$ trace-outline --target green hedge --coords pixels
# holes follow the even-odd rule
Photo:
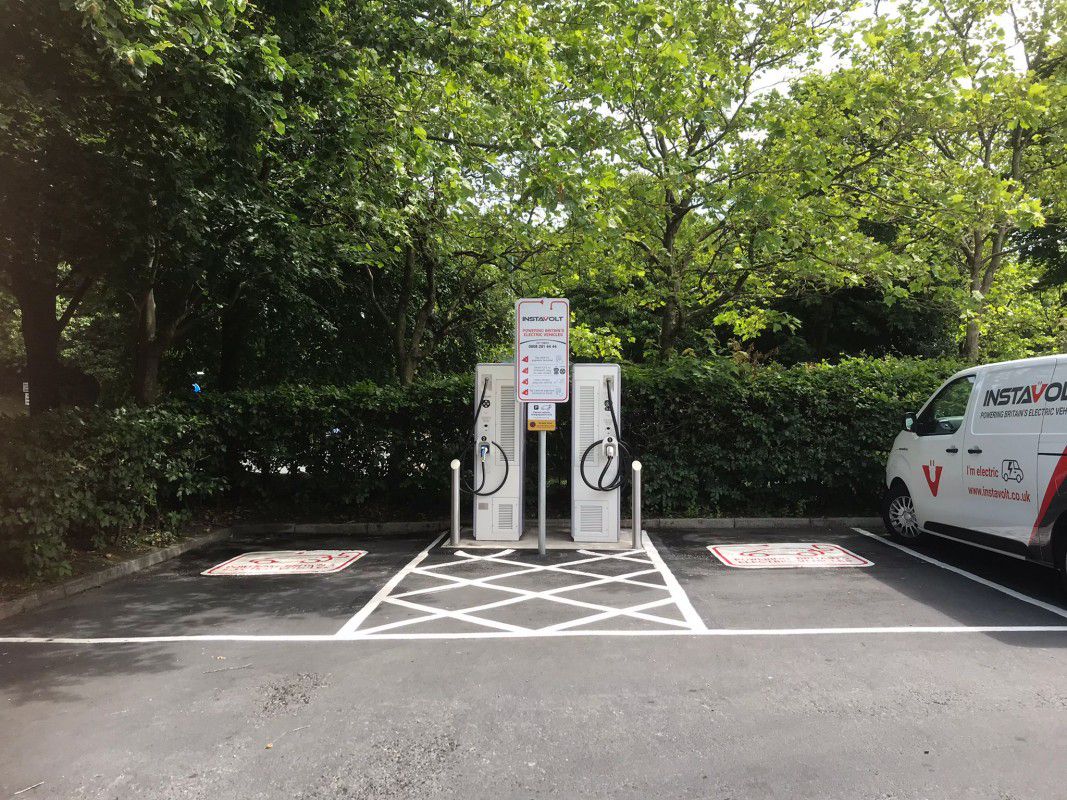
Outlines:
[[[9,567],[13,560],[31,575],[62,575],[69,571],[68,553],[72,545],[100,549],[124,543],[145,532],[173,527],[176,516],[191,497],[205,497],[217,493],[223,484],[215,466],[218,440],[211,420],[188,410],[159,408],[133,411],[93,412],[58,412],[41,417],[0,420],[0,528],[0,556]]]
[[[668,370],[630,369],[623,375],[628,432],[623,435],[635,444],[644,464],[648,514],[661,516],[875,514],[883,485],[885,459],[905,412],[917,409],[944,378],[961,367],[957,362],[940,361],[851,359],[836,365],[823,364],[754,368],[724,364],[682,364]]]
[[[227,457],[224,472],[243,502],[265,503],[307,513],[329,510],[364,509],[368,506],[398,507],[441,516],[439,497],[447,498],[449,463],[463,445],[473,403],[469,378],[457,376],[421,383],[407,389],[363,383],[347,387],[288,387],[204,397],[197,404],[199,413],[213,422]]]
[[[465,448],[473,394],[470,376],[452,376],[403,389],[366,383],[340,388],[289,387],[202,397],[192,404],[134,411],[67,413],[1,423],[0,469],[12,478],[0,487],[0,546],[36,574],[62,571],[71,542],[107,543],[127,531],[165,523],[167,514],[184,506],[190,498],[229,497],[281,518],[342,513],[353,516],[446,515],[450,460]],[[959,364],[942,361],[852,359],[841,363],[782,367],[679,361],[667,367],[627,367],[623,379],[623,436],[645,464],[645,514],[660,516],[874,513],[880,492],[885,456],[904,412],[915,409]],[[561,412],[561,431],[550,435],[551,496],[561,514],[566,508],[569,448],[568,413]]]

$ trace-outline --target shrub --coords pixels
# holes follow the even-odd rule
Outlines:
[[[359,508],[368,505],[401,507],[409,511],[436,511],[441,497],[447,502],[448,464],[465,440],[464,431],[471,415],[470,380],[460,375],[417,384],[407,389],[366,382],[347,387],[285,387],[204,397],[198,403],[198,413],[210,419],[226,446],[226,474],[242,498],[304,512]]]
[[[647,514],[690,516],[725,514],[872,512],[877,503],[886,454],[905,411],[917,409],[939,383],[960,366],[954,362],[893,359],[851,359],[835,365],[755,366],[728,361],[703,362],[680,360],[666,366],[624,368],[623,437],[647,465],[645,501]],[[244,495],[297,511],[375,507],[441,515],[448,508],[448,460],[460,454],[469,465],[466,437],[473,402],[471,377],[462,374],[427,382],[405,389],[364,384],[343,388],[286,388],[205,398],[199,409],[225,431],[231,454],[229,479]],[[569,412],[560,410],[560,431],[549,436],[550,495],[569,475]]]
[[[210,495],[222,485],[218,469],[213,466],[219,450],[209,419],[178,409],[159,408],[132,411],[88,412],[62,411],[36,418],[0,420],[0,470],[6,479],[0,484],[0,549],[6,561],[15,560],[32,576],[54,576],[69,573],[68,553],[72,543],[99,548],[119,544],[133,535],[168,523],[189,497]]]
[[[632,367],[623,374],[624,406],[629,439],[647,467],[644,473],[647,513],[668,516],[776,514],[874,513],[882,487],[885,458],[905,412],[917,409],[938,385],[961,365],[954,362],[856,358],[836,364],[755,367],[730,363],[707,364],[680,362],[665,370]]]
[[[461,374],[423,382],[408,388],[362,383],[347,387],[284,387],[197,398],[196,403],[145,410],[84,413],[67,412],[0,423],[0,468],[9,479],[0,488],[0,547],[15,555],[32,574],[62,573],[71,541],[103,546],[130,532],[160,525],[190,497],[208,498],[229,484],[243,500],[285,517],[343,511],[352,515],[445,516],[448,507],[449,461],[459,454],[469,466],[468,432],[473,404],[471,377]],[[666,366],[623,369],[623,437],[646,465],[644,502],[646,516],[873,513],[881,490],[885,457],[905,411],[916,410],[941,381],[961,365],[947,361],[856,358],[835,365],[755,366],[728,361],[703,362],[680,360]],[[566,507],[569,449],[569,412],[560,411],[560,431],[549,436],[550,494]]]

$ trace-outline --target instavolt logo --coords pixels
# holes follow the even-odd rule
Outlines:
[[[1043,401],[1048,402],[1055,402],[1062,399],[1067,399],[1067,382],[1049,383],[1008,387],[987,390],[983,397],[983,406],[991,406],[1033,404]]]
[[[561,315],[522,315],[522,322],[562,322],[565,318]]]

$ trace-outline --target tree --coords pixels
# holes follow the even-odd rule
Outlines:
[[[121,235],[125,210],[113,201],[128,174],[124,164],[105,148],[123,111],[113,100],[113,85],[101,71],[94,38],[74,14],[59,14],[49,3],[4,0],[0,6],[0,172],[5,177],[0,183],[0,276],[18,302],[33,414],[59,406],[64,394],[64,378],[72,372],[59,358],[60,336],[79,312],[82,304],[101,276],[122,256]]]
[[[335,195],[323,198],[322,215],[341,245],[339,264],[350,282],[365,290],[370,311],[390,341],[396,378],[403,385],[411,384],[421,363],[471,330],[497,334],[513,296],[514,277],[545,245],[534,224],[538,203],[527,189],[528,177],[540,155],[535,141],[552,108],[539,94],[552,69],[543,35],[530,29],[528,6],[511,1],[489,5],[452,6],[434,21],[440,40],[431,39],[419,49],[378,60],[371,94],[380,104],[352,125],[353,155]]]
[[[574,87],[574,150],[584,162],[580,170],[593,195],[584,208],[612,261],[627,273],[633,289],[628,302],[658,313],[657,351],[667,356],[681,342],[691,344],[715,324],[732,325],[741,335],[753,335],[776,320],[760,299],[780,296],[790,285],[847,280],[852,268],[832,255],[830,247],[855,224],[836,213],[820,177],[842,167],[810,159],[790,137],[800,133],[790,128],[791,104],[768,85],[815,60],[819,46],[836,28],[845,7],[825,0],[799,0],[790,3],[758,2],[740,6],[727,2],[664,4],[633,2],[570,5],[565,24],[567,46],[560,58],[570,67]]]
[[[1040,0],[1012,5],[982,0],[948,0],[929,3],[920,0],[903,4],[899,18],[874,20],[866,31],[857,61],[884,71],[896,85],[913,84],[919,65],[938,64],[938,74],[928,75],[920,84],[925,91],[917,104],[901,103],[894,113],[919,119],[923,134],[914,138],[894,159],[885,160],[876,185],[865,196],[900,226],[900,246],[928,265],[926,276],[916,275],[913,290],[951,279],[963,312],[964,334],[960,352],[969,359],[978,359],[981,324],[1000,274],[1016,260],[1015,233],[1043,224],[1046,213],[1061,213],[1067,146],[1065,31],[1067,9],[1055,0]],[[1012,22],[1016,46],[1010,49],[1001,23],[1006,13]]]

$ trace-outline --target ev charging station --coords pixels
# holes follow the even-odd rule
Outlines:
[[[473,538],[483,540],[518,541],[523,533],[523,486],[525,451],[524,405],[517,400],[514,365],[505,363],[477,364],[475,375],[474,438],[474,481],[470,489],[473,499]]]
[[[618,542],[621,534],[621,519],[620,510],[623,473],[621,430],[621,371],[618,364],[574,364],[572,369],[573,381],[573,397],[570,486],[571,490],[571,531],[573,540],[583,542]]]
[[[622,439],[622,403],[621,370],[618,364],[571,364],[569,350],[569,301],[558,298],[535,298],[516,301],[516,346],[514,363],[477,364],[474,377],[473,476],[466,489],[473,496],[472,545],[532,541],[532,531],[526,531],[524,515],[525,448],[527,416],[539,438],[537,547],[542,554],[546,551],[547,532],[545,504],[547,431],[554,431],[558,406],[570,404],[572,427],[570,458],[571,516],[568,527],[553,530],[553,548],[572,548],[581,543],[641,547],[640,462],[632,461],[630,450]],[[451,546],[460,547],[460,459],[452,460],[452,507]],[[627,472],[632,472],[633,529],[623,532],[621,506],[622,488]]]

